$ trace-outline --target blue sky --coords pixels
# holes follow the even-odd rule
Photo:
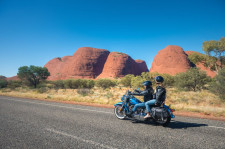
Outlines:
[[[44,66],[47,62],[53,58],[71,55],[80,47],[90,47],[106,49],[111,52],[116,51],[125,53],[129,55],[134,59],[140,59],[145,60],[149,69],[156,53],[168,45],[177,45],[182,47],[185,51],[192,50],[203,53],[202,48],[202,42],[210,40],[218,40],[222,37],[225,37],[225,0],[0,0],[0,74],[9,77],[16,75],[20,66],[28,65]]]

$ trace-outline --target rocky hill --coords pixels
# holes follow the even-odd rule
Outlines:
[[[167,73],[165,74],[175,75],[178,73],[184,72],[191,68],[191,63],[188,58],[188,56],[181,47],[173,45],[170,45],[165,48],[159,51],[157,55],[155,57],[152,64],[150,71],[150,72]]]
[[[111,78],[122,77],[128,74],[140,75],[142,72],[146,72],[148,71],[147,66],[145,62],[141,60],[134,60],[128,55],[123,53],[115,52],[111,52],[111,53],[107,50],[87,47],[84,47],[80,48],[75,52],[73,56],[65,56],[61,58],[55,58],[49,61],[44,67],[48,68],[50,75],[48,79],[51,80],[57,80],[75,78],[84,78],[88,79],[103,78]]]
[[[152,65],[150,69],[150,72],[166,73],[166,74],[175,75],[182,72],[186,72],[189,69],[193,67],[197,67],[204,71],[206,71],[207,75],[211,77],[215,77],[216,73],[207,68],[203,65],[203,63],[194,64],[188,59],[188,55],[194,52],[195,51],[187,51],[185,52],[181,47],[173,45],[170,45],[165,48],[159,51],[157,55],[155,57],[153,61]],[[196,52],[196,53],[201,54],[201,53]]]

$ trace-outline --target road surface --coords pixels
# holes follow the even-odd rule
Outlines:
[[[0,96],[0,149],[15,148],[21,149],[26,148],[38,149],[42,148],[51,149],[71,148],[80,149],[105,148],[110,149],[123,148],[132,149],[163,148],[180,149],[189,148],[200,149],[225,148],[225,122],[219,121],[193,118],[181,117],[175,117],[168,127],[158,126],[152,122],[148,123],[140,122],[133,122],[129,120],[120,120],[115,117],[112,109],[85,106],[59,103],[28,99]]]

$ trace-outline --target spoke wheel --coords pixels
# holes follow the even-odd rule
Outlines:
[[[122,107],[122,105],[117,105],[116,107],[115,105],[114,112],[117,118],[122,120],[125,119],[126,115],[125,114],[125,108],[124,110],[120,112],[120,111]]]

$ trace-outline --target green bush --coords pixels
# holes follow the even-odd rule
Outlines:
[[[116,81],[108,79],[98,79],[96,82],[96,86],[104,89],[113,87],[117,85]]]
[[[176,75],[175,82],[176,87],[181,90],[193,91],[197,91],[203,89],[206,84],[210,81],[210,79],[207,75],[205,71],[198,70],[200,69],[198,68],[192,68],[187,71]]]
[[[142,83],[146,80],[142,80],[144,79],[140,76],[135,76],[137,77],[133,77],[131,81],[131,84],[133,88],[142,88],[143,90],[143,86]]]
[[[134,75],[130,74],[127,75],[122,78],[120,82],[123,86],[127,87],[131,87],[131,81],[133,77],[134,79]]]
[[[9,82],[8,80],[8,84],[7,87],[13,89],[17,88],[18,87],[22,87],[23,85],[22,81],[18,80],[10,80]]]
[[[150,81],[155,80],[150,76],[152,75],[148,72],[143,72],[142,71],[141,76],[143,79],[144,80],[148,80]]]
[[[72,80],[70,79],[62,81],[64,82],[64,87],[68,89],[72,89],[73,88],[72,84]]]
[[[0,78],[0,88],[4,88],[7,87],[8,82],[6,82],[8,81],[3,79],[1,80]]]
[[[225,68],[224,68],[220,70],[218,74],[215,78],[213,82],[211,83],[209,88],[210,90],[211,91],[216,94],[220,96],[221,99],[225,101]]]
[[[62,87],[72,89],[87,88],[91,89],[92,88],[95,86],[95,82],[94,80],[78,79],[68,79],[70,80],[59,81],[56,83],[60,88],[60,86]],[[63,86],[62,83],[62,81],[63,82]]]
[[[86,80],[86,88],[90,89],[94,87],[95,85],[95,81],[93,80]]]
[[[173,87],[175,82],[175,77],[168,74],[161,74],[161,75],[164,79],[163,85],[166,87]]]
[[[149,73],[150,82],[151,80],[154,85],[155,83],[155,77],[158,76],[162,76],[164,79],[163,85],[166,87],[173,87],[175,82],[175,77],[168,74],[163,73],[165,74],[160,74],[156,72],[152,73]]]
[[[64,89],[65,87],[65,81],[61,80],[56,80],[58,81],[52,81],[52,83],[54,86],[54,88],[59,89]]]

